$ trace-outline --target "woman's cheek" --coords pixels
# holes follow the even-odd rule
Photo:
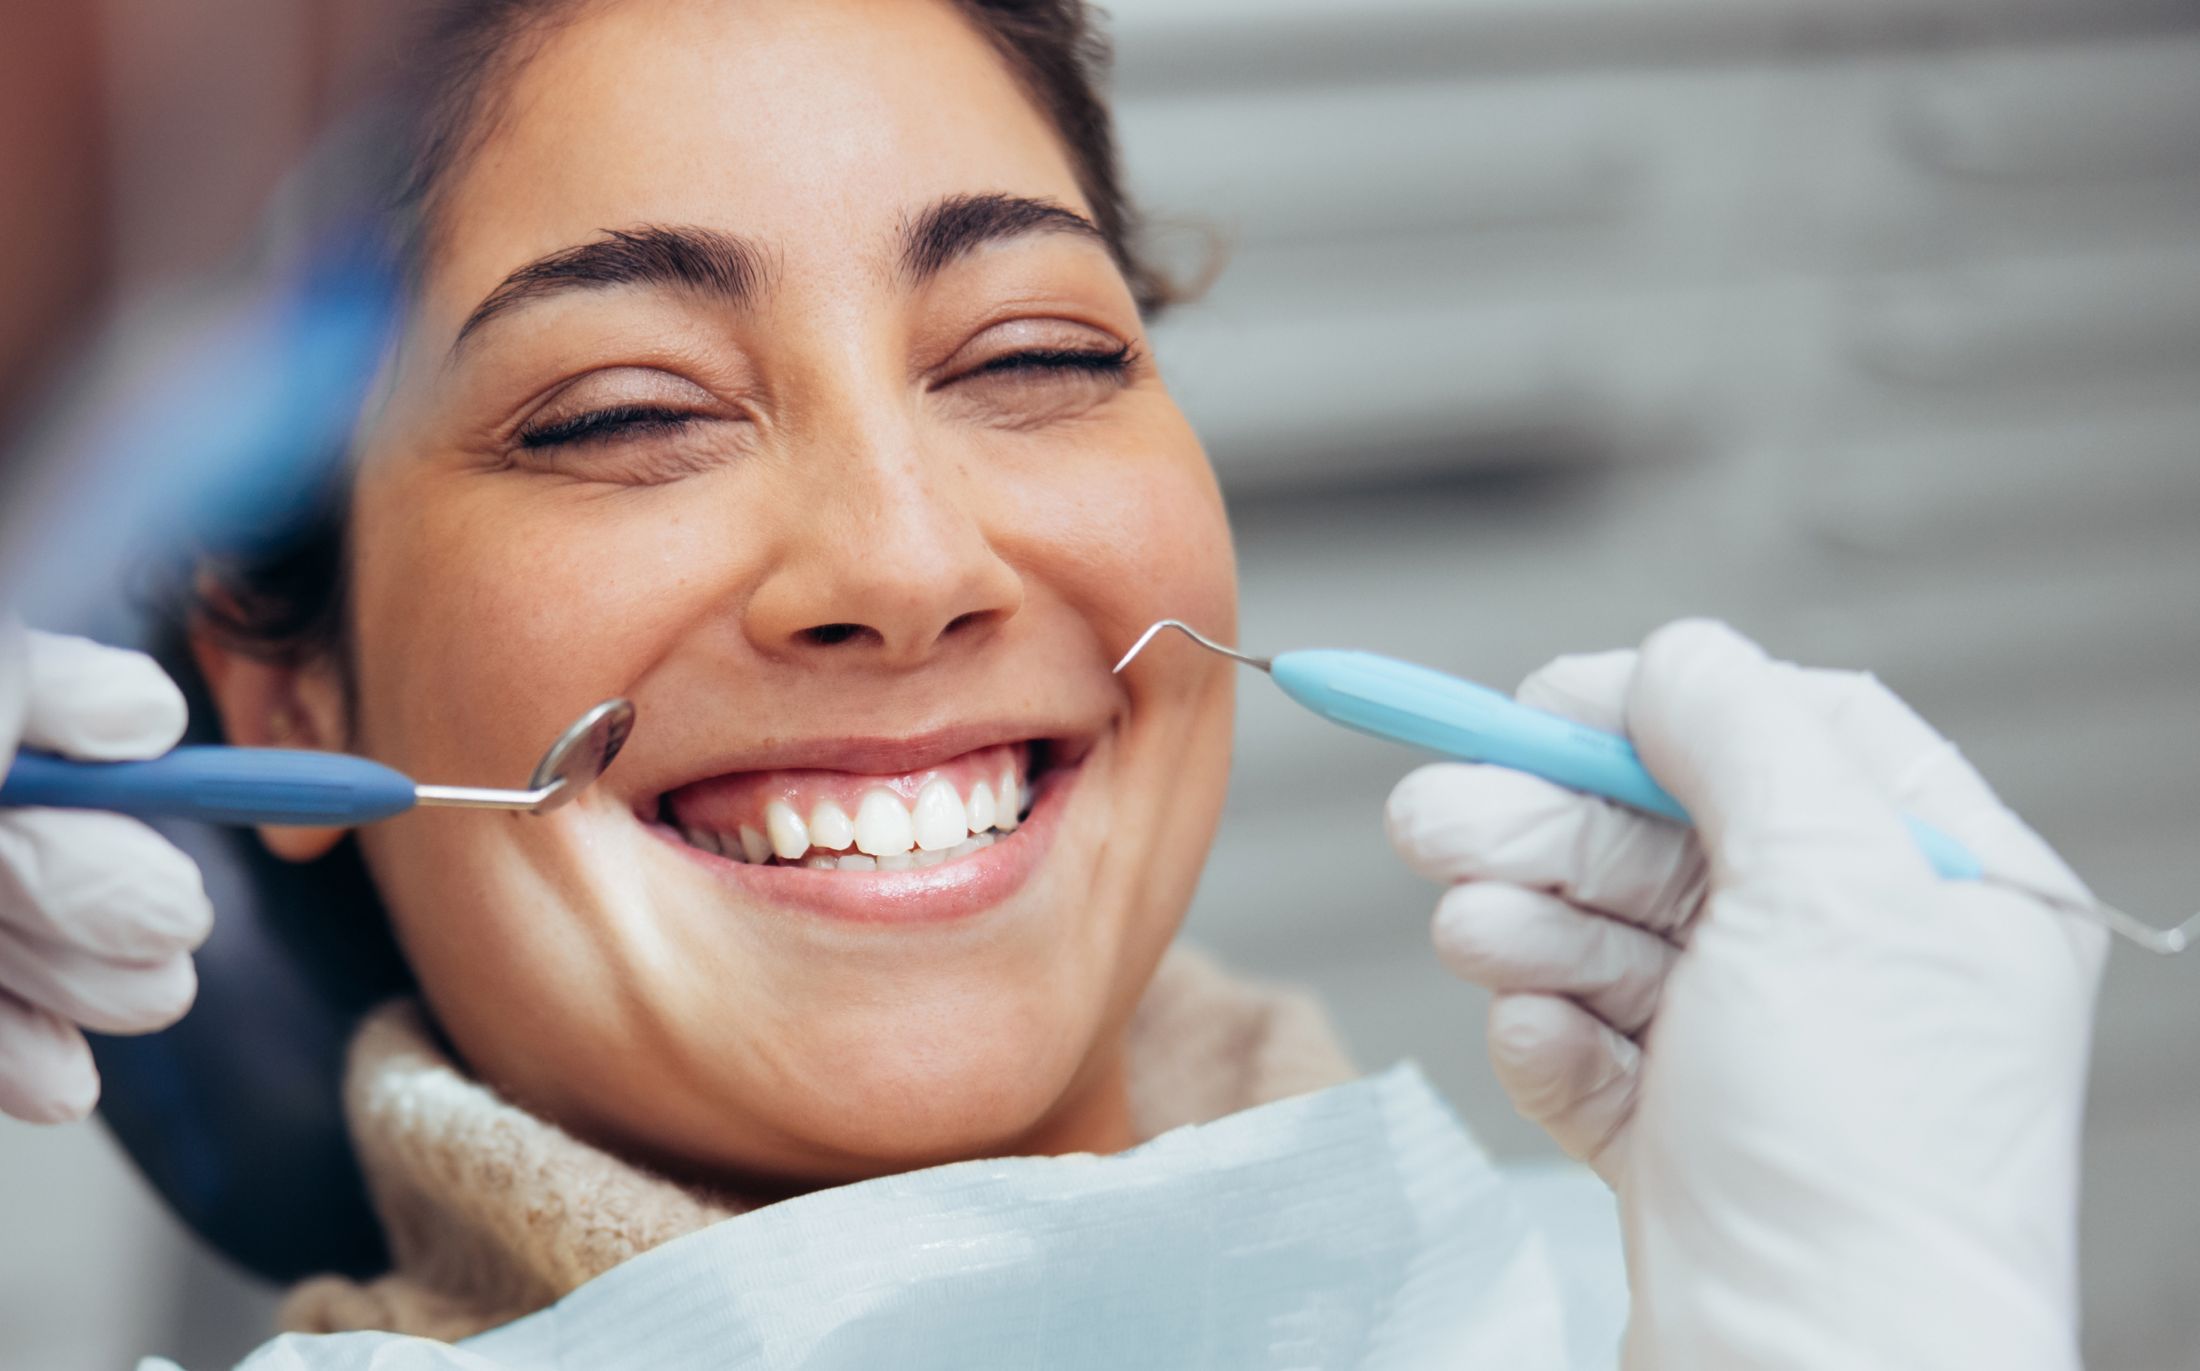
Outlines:
[[[1051,569],[1051,576],[1110,639],[1101,646],[1118,650],[1156,617],[1181,617],[1226,635],[1235,632],[1235,566],[1226,514],[1210,466],[1194,434],[1172,405],[1164,415],[1020,472],[1011,512],[1014,537],[1023,556]]]
[[[547,740],[594,700],[625,693],[714,596],[710,558],[722,556],[727,539],[712,536],[707,521],[672,504],[491,476],[467,476],[483,485],[459,500],[442,490],[410,491],[395,485],[359,508],[358,592],[361,640],[384,644],[385,661],[361,663],[363,720],[382,755],[439,762],[465,755],[486,774],[524,773]],[[424,590],[432,587],[435,613],[420,613]]]

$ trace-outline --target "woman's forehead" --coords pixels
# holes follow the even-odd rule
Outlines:
[[[477,150],[444,192],[431,293],[479,296],[519,264],[625,224],[670,223],[710,226],[763,245],[786,275],[845,271],[854,259],[891,257],[909,221],[946,197],[993,192],[1043,198],[1089,213],[1061,141],[997,54],[946,0],[768,0],[764,3],[706,3],[701,0],[617,0],[560,29],[513,77]]]

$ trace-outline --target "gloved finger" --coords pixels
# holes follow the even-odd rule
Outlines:
[[[125,760],[158,756],[173,747],[184,733],[188,712],[180,690],[149,656],[71,636],[28,632],[28,679],[23,731],[23,745],[86,760]]]
[[[1497,882],[1474,882],[1455,886],[1440,899],[1432,924],[1432,938],[1441,961],[1460,978],[1497,992],[1531,992],[1572,998],[1620,1033],[1633,1037],[1650,1021],[1677,950],[1664,939],[1628,923],[1581,909],[1545,892]]]
[[[11,615],[0,613],[0,775],[11,765],[19,742],[26,700],[28,673],[27,655],[28,645],[26,632]]]
[[[100,1080],[87,1043],[76,1026],[0,991],[0,1112],[29,1123],[62,1123],[84,1118],[97,1102]]]
[[[0,811],[0,923],[45,944],[71,946],[98,957],[127,961],[154,961],[198,947],[210,932],[213,912],[198,869],[191,859],[143,823],[112,813],[28,808]]]
[[[1707,876],[1702,854],[1683,827],[1503,767],[1441,762],[1411,772],[1394,788],[1386,807],[1386,826],[1391,842],[1408,866],[1429,879],[1445,883],[1488,880],[1552,891],[1572,902],[1669,936],[1678,936],[1701,902]]]
[[[1721,623],[1686,619],[1659,629],[1646,640],[1630,687],[1628,729],[1646,766],[1694,818],[1704,847],[1723,879],[1750,881],[1769,871],[1845,884],[1876,876],[1929,877],[1930,870],[1889,801],[1850,755],[1833,728],[1756,645]]]
[[[1624,733],[1627,690],[1636,666],[1637,654],[1631,648],[1588,654],[1573,654],[1557,657],[1525,678],[1514,694],[1519,702],[1607,732]]]
[[[2051,848],[2008,807],[1955,746],[1871,673],[1792,667],[1785,669],[1796,688],[1827,719],[1864,771],[1898,809],[1936,826],[1968,847],[1998,877],[2048,894],[2080,902],[2092,899],[2085,885]]]
[[[0,989],[91,1031],[114,1034],[154,1032],[177,1021],[189,1009],[198,987],[190,955],[179,952],[155,961],[131,962],[100,958],[68,946],[45,943],[0,923]]]
[[[1544,1127],[1567,1154],[1587,1163],[1611,1181],[1619,1164],[1620,1142],[1633,1111],[1639,1087],[1641,1048],[1568,999],[1534,994],[1497,995],[1490,1006],[1487,1033],[1491,1062],[1497,1078],[1519,1113]]]

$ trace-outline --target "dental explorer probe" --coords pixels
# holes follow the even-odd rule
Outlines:
[[[1495,690],[1410,663],[1362,651],[1315,649],[1258,657],[1214,641],[1177,619],[1163,619],[1148,627],[1113,670],[1120,674],[1163,629],[1177,629],[1203,648],[1268,674],[1287,696],[1314,713],[1348,728],[1460,760],[1506,767],[1684,824],[1693,822],[1684,808],[1652,777],[1629,740],[1520,703]],[[2158,929],[2106,904],[2082,903],[2008,883],[1989,874],[1975,855],[1953,837],[1907,813],[1901,816],[1919,850],[1942,878],[2006,885],[2061,908],[2096,920],[2142,948],[2166,956],[2184,951],[2200,928],[2200,913],[2173,928]]]
[[[145,761],[80,762],[35,752],[19,753],[0,785],[0,805],[104,810],[136,816],[182,818],[229,826],[354,826],[386,818],[419,805],[547,813],[571,801],[607,769],[631,733],[636,711],[629,701],[615,697],[589,709],[554,741],[522,790],[418,784],[403,774],[362,757],[332,752],[191,745]]]

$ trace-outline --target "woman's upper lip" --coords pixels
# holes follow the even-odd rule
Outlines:
[[[680,774],[660,783],[649,783],[641,797],[645,802],[689,784],[729,774],[774,770],[825,770],[870,775],[898,775],[937,766],[981,748],[1040,739],[1064,743],[1070,754],[1061,760],[1074,761],[1082,746],[1097,730],[1096,726],[1019,720],[968,722],[902,736],[844,736],[776,740],[717,756],[698,759],[682,767]]]

